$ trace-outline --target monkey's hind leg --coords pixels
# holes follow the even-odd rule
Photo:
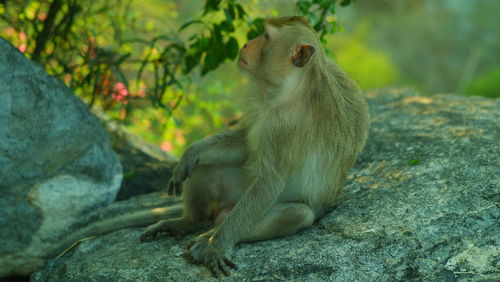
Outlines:
[[[210,215],[213,214],[213,210],[216,206],[213,194],[207,191],[215,190],[213,184],[207,186],[206,182],[203,181],[208,178],[200,176],[200,169],[195,169],[193,173],[192,177],[183,184],[183,213],[182,217],[162,220],[152,225],[148,226],[140,236],[140,241],[146,241],[154,239],[158,234],[163,233],[173,235],[179,239],[205,225],[210,221]],[[214,182],[208,179],[208,183]]]
[[[314,221],[315,217],[313,210],[306,204],[294,202],[288,202],[284,203],[279,203],[275,204],[267,215],[256,225],[254,229],[243,238],[239,242],[265,240],[290,235],[295,233],[312,225]]]

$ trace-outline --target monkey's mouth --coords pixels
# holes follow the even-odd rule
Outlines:
[[[240,56],[239,55],[238,61],[240,61],[244,63],[244,64],[248,64],[247,61]]]

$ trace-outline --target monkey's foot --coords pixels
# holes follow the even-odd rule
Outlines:
[[[160,233],[160,231],[154,230],[149,230],[151,229],[149,228],[153,226],[150,226],[140,235],[140,241],[143,242],[152,241],[156,238],[158,233]]]
[[[237,265],[230,260],[227,256],[226,251],[216,247],[213,241],[213,229],[207,232],[198,236],[190,241],[188,245],[186,254],[189,259],[194,263],[201,264],[205,265],[212,273],[216,277],[222,277],[223,275],[230,276],[230,269],[238,269]]]
[[[147,241],[151,241],[155,239],[159,234],[163,233],[175,236],[177,239],[181,239],[190,231],[184,228],[185,224],[182,220],[162,220],[152,225],[148,226],[140,236],[140,241],[144,242]]]

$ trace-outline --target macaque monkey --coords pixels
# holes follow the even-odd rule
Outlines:
[[[182,236],[207,223],[213,222],[215,227],[193,239],[188,246],[187,255],[193,262],[206,265],[216,276],[227,275],[237,266],[229,259],[228,254],[235,245],[242,242],[269,239],[293,234],[309,226],[325,213],[342,191],[348,172],[365,143],[369,123],[368,108],[356,83],[325,56],[318,37],[307,21],[300,17],[282,17],[269,19],[264,22],[265,32],[242,47],[239,53],[238,65],[241,70],[249,75],[255,84],[249,94],[240,127],[193,143],[186,151],[175,170],[168,190],[169,194],[182,195],[184,203],[183,215],[179,218],[162,220],[146,229],[140,239],[148,240],[163,232]]]
[[[241,47],[237,66],[251,77],[255,85],[249,93],[243,118],[238,128],[193,143],[186,151],[175,169],[168,190],[168,194],[182,195],[183,204],[132,213],[94,223],[70,235],[46,252],[45,257],[49,258],[58,255],[71,244],[87,237],[126,227],[146,225],[161,220],[145,229],[140,240],[150,240],[160,233],[169,233],[180,237],[208,223],[214,223],[214,228],[190,241],[186,255],[194,262],[206,265],[216,276],[229,275],[231,269],[237,266],[229,259],[228,254],[236,244],[248,241],[264,240],[293,234],[308,227],[326,212],[342,191],[348,172],[364,145],[367,135],[369,120],[367,105],[355,82],[325,56],[318,37],[307,21],[300,17],[271,18],[264,22],[265,32]]]

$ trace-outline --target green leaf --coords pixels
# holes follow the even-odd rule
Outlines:
[[[247,34],[247,40],[251,40],[259,36],[261,33],[255,30],[256,29],[251,29]]]
[[[126,179],[130,179],[134,178],[136,174],[135,175],[135,171],[130,171],[128,172],[123,174],[123,178]]]
[[[296,5],[302,14],[304,15],[308,14],[310,8],[312,4],[310,2],[306,1],[298,1],[296,4]]]
[[[247,39],[250,40],[258,36],[264,32],[264,28],[263,23],[264,22],[263,18],[257,18],[252,22],[250,31],[247,34]]]
[[[313,29],[318,32],[322,29],[323,26],[324,28],[323,24],[318,22],[318,23],[313,26]]]
[[[172,43],[171,48],[177,49],[177,50],[182,53],[186,52],[186,48],[183,46],[179,44],[173,44]]]
[[[336,6],[332,3],[329,3],[332,1],[328,1],[320,0],[321,1],[315,1],[317,5],[318,4],[320,9],[323,10],[329,6],[329,5],[332,6]]]
[[[407,165],[413,166],[418,164],[422,161],[419,159],[414,159],[409,161],[408,160]]]
[[[238,13],[239,18],[242,19],[246,16],[246,13],[242,6],[240,4],[236,4],[236,6]]]
[[[222,0],[207,0],[205,4],[205,9],[203,15],[205,15],[210,12],[217,11],[219,10],[219,4],[220,4]]]
[[[226,20],[229,25],[232,25],[232,23],[235,17],[235,13],[233,8],[232,5],[228,5],[228,7],[226,8],[224,8],[224,13],[226,17]]]
[[[215,40],[215,44],[222,44],[222,39],[221,28],[219,24],[213,24],[212,35],[213,39]]]
[[[340,6],[346,6],[350,4],[350,3],[356,1],[354,0],[343,0],[340,4]]]
[[[263,28],[264,19],[262,18],[257,18],[252,21],[252,26],[257,29],[259,29],[263,31],[264,26]]]
[[[229,41],[226,43],[226,47],[227,51],[226,53],[227,57],[233,60],[238,56],[239,48],[237,40],[233,37],[230,37]]]
[[[209,44],[209,39],[202,35],[201,37],[197,38],[195,42],[189,47],[192,49],[197,49],[201,51],[205,50],[208,48]]]
[[[215,69],[219,66],[220,62],[219,57],[218,59],[218,54],[215,52],[209,53],[211,52],[207,52],[201,72],[202,77],[203,76],[209,72]]]
[[[329,11],[331,14],[335,14],[336,12],[336,6],[335,5],[331,5],[329,9]]]
[[[200,62],[201,56],[202,53],[200,51],[196,51],[196,52],[189,54],[185,56],[185,67],[183,71],[185,75],[186,74],[192,71],[193,68],[197,66]]]
[[[318,24],[318,19],[316,15],[317,14],[311,13],[309,14],[308,15],[308,19],[311,24],[311,25],[316,26],[314,25]]]
[[[222,30],[226,32],[234,32],[234,26],[230,23],[226,21],[222,22],[221,22],[220,26],[221,30]]]

